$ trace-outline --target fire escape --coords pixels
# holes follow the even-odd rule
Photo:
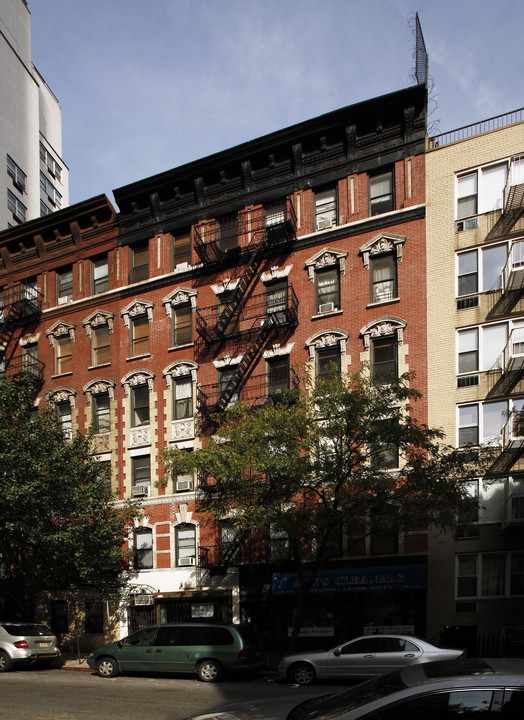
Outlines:
[[[17,282],[3,289],[3,305],[0,309],[0,380],[7,378],[16,378],[21,372],[25,372],[37,385],[43,381],[43,363],[30,355],[14,355],[16,344],[12,340],[27,328],[37,322],[41,313],[42,300],[41,295],[35,287],[29,283]]]
[[[247,375],[269,339],[278,337],[295,327],[298,322],[298,300],[292,286],[288,286],[279,305],[265,308],[264,294],[252,295],[251,291],[257,281],[261,264],[269,255],[287,251],[295,238],[296,220],[293,206],[289,204],[270,224],[264,223],[262,213],[258,223],[251,218],[247,219],[247,213],[241,213],[234,231],[237,237],[218,235],[214,221],[200,228],[195,237],[195,249],[204,265],[214,267],[227,264],[233,254],[244,268],[234,287],[220,307],[213,306],[196,310],[196,328],[208,351],[216,351],[226,343],[235,344],[235,355],[241,354],[242,358],[239,364],[234,366],[224,383],[198,388],[198,403],[201,414],[208,421],[215,412],[222,411],[238,398]],[[249,243],[243,248],[238,245],[238,237],[249,237]]]

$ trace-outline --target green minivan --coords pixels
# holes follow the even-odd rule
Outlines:
[[[87,659],[88,665],[102,677],[110,677],[127,672],[152,672],[195,673],[200,680],[206,682],[217,682],[225,673],[242,673],[255,671],[264,668],[264,659],[261,647],[253,639],[249,628],[243,626],[200,623],[177,623],[151,626],[140,629],[122,640],[102,647],[90,653]]]

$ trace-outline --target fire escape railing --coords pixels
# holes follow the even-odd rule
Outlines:
[[[516,462],[524,453],[524,412],[521,410],[517,410],[508,414],[508,418],[502,430],[502,447],[500,453],[488,469],[487,475],[504,475],[508,473]]]
[[[9,355],[9,345],[15,333],[30,324],[37,321],[41,314],[42,302],[42,296],[34,286],[21,282],[17,282],[3,289],[0,295],[1,304],[0,309],[0,381],[7,377],[14,378],[22,371],[26,371],[30,377],[38,381],[42,380],[44,364],[29,355]]]

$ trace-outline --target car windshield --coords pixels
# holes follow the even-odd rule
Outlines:
[[[411,686],[419,684],[430,678],[434,679],[441,678],[462,676],[472,674],[482,674],[495,672],[488,663],[478,659],[464,660],[439,661],[406,667],[394,672],[379,676],[338,693],[321,697],[298,705],[287,715],[287,720],[332,720],[350,711]]]
[[[51,633],[47,627],[41,624],[35,624],[20,623],[16,624],[7,624],[3,625],[4,629],[11,635],[16,636],[35,636],[50,635]]]

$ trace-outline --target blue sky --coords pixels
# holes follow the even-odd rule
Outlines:
[[[418,10],[429,56],[429,72],[435,84],[430,105],[433,135],[523,107],[524,54],[521,48],[524,23],[524,3],[516,0],[422,0],[415,5],[408,0],[28,0],[32,31],[32,59],[59,100],[62,108],[63,157],[70,170],[70,201],[74,203],[105,192],[111,200],[113,189],[330,111],[411,85],[414,65],[412,20]]]

